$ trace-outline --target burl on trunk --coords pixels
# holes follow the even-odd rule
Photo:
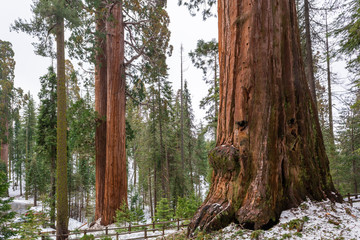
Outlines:
[[[209,153],[209,161],[213,168],[212,183],[208,196],[193,218],[189,227],[190,236],[197,228],[206,231],[221,229],[232,222],[238,222],[251,229],[268,228],[277,222],[282,211],[297,206],[308,197],[313,200],[320,200],[328,198],[335,201],[342,201],[341,197],[334,188],[329,170],[329,163],[326,155],[315,106],[308,88],[301,56],[299,34],[294,0],[218,0],[219,33],[220,81],[220,104],[216,148]]]

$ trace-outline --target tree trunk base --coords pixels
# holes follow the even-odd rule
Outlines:
[[[256,187],[257,191],[246,191],[253,188],[255,174],[251,173],[251,164],[247,157],[240,154],[239,150],[231,145],[222,145],[212,150],[209,154],[209,161],[214,170],[212,178],[212,183],[209,194],[192,219],[188,229],[188,236],[192,237],[196,230],[208,232],[215,231],[223,228],[234,222],[243,226],[244,228],[253,230],[258,229],[268,229],[277,224],[282,211],[299,206],[307,197],[313,200],[320,200],[328,198],[332,201],[342,202],[342,198],[338,193],[334,192],[327,194],[323,192],[322,199],[309,195],[302,195],[297,193],[289,194],[279,194],[280,198],[272,197],[271,191],[266,183]],[[287,189],[283,189],[282,192],[292,192]]]

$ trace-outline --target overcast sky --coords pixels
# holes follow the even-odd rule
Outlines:
[[[193,107],[198,121],[205,116],[205,111],[199,109],[199,102],[207,93],[207,87],[202,78],[202,72],[192,66],[190,59],[188,57],[188,52],[196,47],[197,40],[201,39],[210,40],[217,37],[217,19],[213,18],[203,22],[201,16],[191,17],[186,8],[177,6],[177,0],[168,0],[168,12],[170,16],[171,43],[174,48],[172,57],[168,58],[169,74],[169,80],[173,82],[174,92],[180,87],[180,47],[183,43],[184,51],[184,78],[188,81],[190,90],[193,100]],[[43,75],[47,72],[47,67],[51,65],[51,59],[38,56],[34,54],[34,47],[30,44],[38,40],[24,33],[10,32],[9,27],[17,18],[30,19],[32,14],[30,8],[33,0],[1,0],[2,10],[0,16],[0,39],[11,42],[15,53],[15,59],[16,63],[15,72],[15,87],[21,87],[25,92],[30,91],[35,98],[37,98],[37,94],[40,89],[40,84],[39,77]]]

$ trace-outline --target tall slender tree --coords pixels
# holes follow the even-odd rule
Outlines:
[[[183,47],[181,44],[181,50],[180,48],[181,54],[181,80],[180,99],[180,116],[181,134],[181,156],[182,170],[184,173],[184,163],[185,165],[184,156],[184,113],[183,88],[183,81],[184,83],[183,74]]]
[[[328,12],[329,11],[325,10],[325,30],[326,36],[325,36],[326,62],[326,71],[328,91],[328,108],[329,114],[328,112],[329,118],[329,123],[330,143],[333,149],[335,145],[334,140],[335,142],[334,133],[333,113],[332,98],[332,87],[331,70],[330,66],[331,56],[329,44],[329,37],[330,37],[328,21]]]
[[[24,21],[20,19],[16,21],[13,27],[16,30],[21,30],[37,37],[40,43],[35,44],[37,53],[41,55],[54,56],[52,46],[53,38],[49,37],[49,32],[55,37],[56,45],[57,71],[57,160],[57,227],[57,239],[66,239],[68,232],[68,209],[67,186],[67,154],[66,133],[67,129],[66,114],[66,98],[65,75],[65,40],[64,36],[65,28],[65,18],[67,21],[67,27],[71,29],[75,28],[81,24],[79,16],[82,9],[82,1],[78,0],[73,1],[57,0],[40,0],[34,2],[32,9],[34,15],[30,22]]]
[[[23,128],[24,134],[23,132],[25,147],[25,163],[24,161],[25,169],[25,199],[27,199],[31,193],[31,185],[32,177],[30,174],[30,165],[33,158],[35,154],[35,128],[36,124],[35,107],[35,103],[32,96],[29,91],[28,93],[24,95],[24,109],[23,124]]]
[[[49,192],[50,222],[51,226],[55,227],[55,222],[56,218],[55,213],[56,203],[55,199],[56,195],[56,163],[57,135],[56,131],[57,121],[56,105],[57,99],[57,79],[53,67],[49,67],[46,75],[40,77],[41,89],[38,95],[40,101],[38,118],[37,123],[36,139],[37,151],[37,158],[40,162],[42,158],[46,163],[50,173],[50,188]]]
[[[59,14],[55,18],[56,29],[55,31],[57,51],[56,49],[57,63],[57,196],[56,200],[57,206],[57,223],[56,227],[57,233],[57,239],[67,239],[68,229],[68,217],[67,178],[67,139],[66,135],[67,131],[66,110],[66,98],[65,75],[65,54],[64,23],[64,17]],[[63,1],[58,1],[59,7],[63,10],[65,6]]]
[[[210,85],[207,96],[202,99],[200,103],[200,107],[204,109],[208,106],[207,111],[206,119],[208,122],[208,127],[213,128],[214,141],[216,141],[216,132],[218,115],[219,101],[219,55],[218,45],[217,41],[214,39],[206,43],[204,40],[200,40],[197,42],[197,46],[195,50],[190,52],[189,55],[195,67],[201,69],[203,72],[203,79],[206,83]]]
[[[314,64],[313,59],[312,42],[310,26],[310,5],[309,0],[304,0],[304,13],[305,33],[305,39],[306,37],[305,46],[306,44],[305,69],[306,76],[310,89],[311,95],[315,103],[317,102],[316,97],[316,88],[314,72]]]
[[[12,48],[12,44],[6,41],[0,40],[0,113],[2,117],[0,119],[0,161],[4,162],[8,167],[9,155],[9,132],[11,113],[11,101],[13,89],[14,71],[15,65],[14,56],[14,52]]]

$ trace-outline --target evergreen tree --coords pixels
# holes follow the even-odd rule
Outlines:
[[[57,0],[41,0],[35,1],[32,10],[34,15],[32,20],[28,23],[27,21],[19,20],[15,22],[14,29],[21,30],[37,37],[40,43],[36,45],[36,52],[42,55],[52,55],[51,43],[51,38],[48,37],[51,32],[55,37],[56,42],[57,72],[58,85],[57,88],[57,161],[57,219],[57,239],[66,239],[68,231],[68,210],[67,187],[67,154],[66,133],[67,129],[66,116],[66,99],[65,76],[65,41],[64,37],[65,27],[65,19],[67,22],[67,27],[74,28],[81,24],[79,14],[82,9],[82,1],[78,0],[73,1]]]
[[[75,199],[75,209],[69,212],[74,219],[76,217],[80,222],[85,217],[89,217],[92,212],[89,212],[89,208],[91,193],[95,184],[95,172],[93,167],[95,154],[94,143],[95,145],[95,113],[92,104],[87,102],[86,99],[79,97],[81,98],[75,102],[72,102],[68,110],[68,121],[69,125],[68,142],[69,158],[70,166],[68,174],[69,182],[69,196],[73,196],[69,199]],[[71,190],[74,194],[70,195]],[[85,208],[85,212],[81,210]],[[76,214],[71,214],[73,211]]]
[[[21,146],[20,141],[21,143],[20,131],[21,133],[20,116],[19,109],[15,109],[17,110],[13,112],[13,117],[14,125],[12,131],[12,144],[10,157],[12,164],[12,174],[17,176],[12,179],[13,181],[13,190],[18,187],[20,188],[20,195],[22,195],[22,167],[24,158],[21,150]]]
[[[355,96],[350,96],[346,99],[344,99],[344,103],[347,103],[342,110],[340,119],[339,146],[340,153],[338,157],[333,160],[332,165],[332,169],[334,176],[335,182],[340,191],[344,194],[351,192],[358,192],[358,185],[360,178],[358,170],[360,162],[359,163],[360,135],[360,119],[359,90],[356,86],[356,92]]]
[[[49,173],[50,182],[48,190],[49,194],[50,220],[51,225],[55,226],[55,207],[56,185],[56,145],[57,141],[56,137],[57,115],[56,111],[57,89],[56,75],[52,66],[48,68],[48,73],[40,78],[41,89],[38,95],[40,101],[36,135],[37,154],[36,156],[37,160],[46,163],[48,171],[43,172],[45,176]]]
[[[337,29],[335,32],[340,40],[340,52],[344,54],[347,58],[348,68],[349,70],[357,75],[359,69],[360,57],[360,37],[358,33],[358,29],[360,24],[360,4],[358,0],[347,0],[342,2],[342,10],[339,14],[337,21]]]
[[[25,170],[25,199],[27,199],[31,193],[31,182],[33,177],[30,173],[30,166],[32,161],[35,156],[35,130],[36,124],[35,107],[35,103],[33,98],[29,92],[24,95],[24,112],[22,120],[22,128],[24,140],[23,141],[25,144],[24,148],[25,158],[24,164]]]
[[[16,234],[9,226],[10,222],[14,218],[16,213],[11,211],[10,212],[11,208],[10,202],[11,203],[13,199],[11,198],[3,198],[8,195],[7,194],[9,186],[6,173],[4,170],[6,170],[6,166],[5,169],[0,169],[0,239],[8,239]],[[0,162],[0,165],[2,166],[5,164]]]
[[[190,52],[189,55],[195,67],[201,69],[203,72],[203,79],[210,87],[207,96],[202,99],[200,103],[200,107],[207,110],[206,114],[206,119],[208,122],[208,127],[212,130],[212,134],[214,137],[214,141],[216,141],[216,135],[218,112],[219,104],[219,64],[218,45],[217,41],[214,39],[206,43],[204,40],[200,40],[197,42],[197,46],[195,50]]]
[[[213,144],[212,142],[206,141],[205,135],[206,133],[206,128],[204,128],[202,124],[201,122],[197,132],[196,144],[195,151],[195,160],[194,177],[196,182],[197,188],[195,192],[197,197],[203,199],[204,197],[202,192],[204,187],[208,184],[210,183],[211,173],[208,160],[207,157],[208,157],[208,153],[211,149],[211,147]]]
[[[173,214],[172,209],[171,209],[167,198],[161,198],[156,207],[157,210],[155,216],[155,220],[158,222],[163,222],[171,220],[173,218]]]
[[[11,119],[11,100],[13,92],[14,68],[15,68],[14,53],[11,43],[6,41],[0,40],[0,117],[0,161],[4,162],[8,167],[9,145],[9,131]]]

